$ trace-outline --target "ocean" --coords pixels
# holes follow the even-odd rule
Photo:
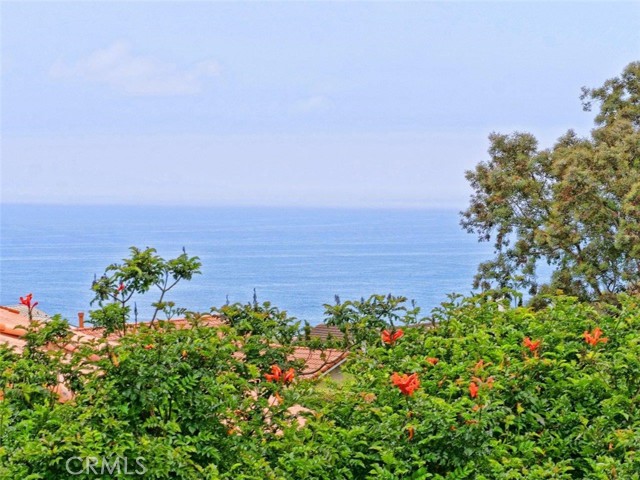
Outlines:
[[[477,242],[476,236],[465,233],[459,225],[459,213],[454,210],[408,210],[273,208],[235,208],[1,205],[0,210],[0,305],[17,304],[19,297],[32,292],[40,308],[51,315],[59,313],[75,325],[78,312],[89,312],[93,295],[90,289],[94,275],[100,276],[108,265],[127,257],[129,246],[154,247],[164,258],[174,258],[185,248],[188,254],[201,257],[202,274],[178,285],[167,298],[190,310],[205,312],[226,302],[250,302],[255,288],[258,301],[269,301],[298,319],[317,324],[323,320],[323,304],[333,303],[335,294],[343,300],[364,298],[374,293],[400,295],[415,300],[425,314],[445,300],[448,293],[469,294],[477,265],[492,256],[491,245]],[[150,303],[158,299],[153,290],[136,301],[141,322],[151,314]]]

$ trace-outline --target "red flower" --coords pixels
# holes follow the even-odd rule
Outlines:
[[[476,398],[478,394],[479,389],[478,385],[474,382],[471,382],[469,385],[469,393],[471,397],[472,398]]]
[[[432,365],[436,365],[439,361],[439,359],[434,357],[428,357],[427,356],[426,361]]]
[[[146,350],[150,350],[155,348],[156,347],[152,344],[148,344],[144,346],[145,351]]]
[[[416,372],[410,375],[403,374],[401,377],[398,373],[394,372],[391,378],[392,383],[399,388],[400,391],[405,395],[412,396],[415,390],[421,385]]]
[[[295,372],[293,368],[290,369],[283,373],[280,367],[274,364],[271,368],[271,374],[264,374],[265,378],[270,382],[280,382],[286,384],[292,382],[295,376]]]
[[[271,370],[272,374],[266,374],[264,375],[267,380],[267,381],[271,382],[275,381],[279,381],[282,375],[282,370],[276,365],[272,365]]]
[[[291,368],[284,373],[283,378],[283,383],[287,384],[292,382],[295,376],[295,372],[293,368]]]
[[[34,308],[38,305],[38,301],[32,304],[32,293],[30,293],[24,297],[20,297],[20,303],[25,306],[30,310]]]
[[[523,346],[527,347],[530,351],[531,353],[535,353],[539,348],[541,344],[541,340],[537,340],[533,341],[528,337],[526,337],[523,342]]]
[[[600,338],[603,332],[600,328],[596,327],[592,332],[585,331],[583,335],[586,343],[593,346],[597,345],[599,343],[606,343],[609,339],[605,337]]]
[[[125,288],[125,287],[124,283],[121,282],[121,283],[117,289],[118,294],[120,292],[122,292]]]
[[[393,345],[391,344],[393,344],[400,338],[404,335],[404,333],[402,329],[397,329],[399,330],[396,330],[391,333],[387,330],[383,330],[381,334],[382,341],[387,344]]]

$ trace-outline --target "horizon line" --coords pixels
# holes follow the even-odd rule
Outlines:
[[[0,202],[0,209],[4,207],[90,207],[103,208],[107,207],[122,208],[182,208],[199,209],[203,208],[234,209],[265,209],[328,210],[429,210],[451,211],[454,210],[460,211],[464,206],[436,204],[432,205],[316,205],[274,204],[183,204],[178,203],[174,204],[160,203],[101,203],[53,202],[49,203],[39,202]]]

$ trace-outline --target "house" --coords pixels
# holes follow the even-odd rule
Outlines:
[[[338,381],[342,379],[341,365],[347,360],[348,352],[336,349],[313,349],[308,347],[296,346],[290,356],[289,361],[302,360],[304,366],[298,374],[299,378],[308,379],[326,376]],[[0,306],[0,342],[18,353],[22,352],[27,343],[24,338],[29,323],[28,310],[22,306]],[[98,327],[86,327],[84,323],[84,313],[78,313],[78,327],[71,326],[72,338],[66,343],[52,348],[61,348],[70,353],[76,349],[78,344],[85,342],[93,342],[103,337],[105,329]],[[225,324],[222,318],[217,316],[207,316],[202,318],[202,325],[216,328]],[[53,388],[63,402],[71,399],[73,394],[61,383]],[[169,322],[177,328],[191,328],[191,323],[185,319],[176,319]],[[42,311],[34,311],[33,319],[37,322],[46,322],[51,318]],[[117,334],[112,334],[107,337],[107,341],[112,344],[117,343],[121,335]],[[129,332],[143,325],[149,325],[149,321],[128,326]]]
[[[299,378],[303,378],[308,379],[328,375],[332,378],[338,380],[342,378],[340,367],[347,359],[347,352],[336,349],[313,349],[306,347],[294,347],[293,351],[289,359],[290,361],[301,360],[304,362],[304,367],[298,374]],[[84,324],[84,314],[80,313],[78,320],[78,325],[75,329],[78,333],[96,338],[102,338],[104,334],[104,329],[99,327],[86,327]],[[219,327],[225,325],[224,320],[218,316],[208,315],[201,318],[201,324],[205,326],[214,327]],[[191,328],[191,322],[186,319],[174,319],[169,322],[178,329],[187,328]],[[131,331],[143,325],[150,325],[150,322],[140,322],[133,325],[128,325],[128,331]],[[120,334],[112,334],[107,337],[108,341],[116,342],[120,338]]]

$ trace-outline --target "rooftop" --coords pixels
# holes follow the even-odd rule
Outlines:
[[[337,349],[313,349],[306,347],[294,347],[290,360],[304,360],[304,366],[299,376],[303,378],[313,378],[329,372],[341,364],[346,360],[348,352]],[[20,308],[0,306],[0,343],[7,345],[16,351],[21,353],[26,343],[24,337],[29,321],[26,308]],[[76,342],[91,341],[104,337],[104,329],[99,327],[70,327],[74,335],[72,342],[62,347],[69,351],[74,351]],[[224,321],[219,316],[207,316],[201,318],[201,325],[215,327],[224,325]],[[188,319],[181,318],[168,321],[171,325],[179,329],[191,327],[192,323]],[[128,326],[128,331],[131,332],[144,325],[148,326],[152,322],[141,322]],[[51,318],[42,311],[34,320],[44,321]],[[110,342],[117,342],[121,335],[111,334],[107,338]],[[332,331],[338,327],[329,327],[325,330]]]
[[[311,328],[310,335],[311,338],[317,338],[325,341],[329,338],[340,341],[344,339],[344,335],[340,328],[336,326],[332,326],[322,323]]]
[[[28,318],[28,309],[25,305],[21,304],[15,304],[17,305],[0,306],[0,310],[13,311],[22,315]],[[40,309],[34,308],[32,311],[33,320],[37,320],[46,321],[52,317]]]

